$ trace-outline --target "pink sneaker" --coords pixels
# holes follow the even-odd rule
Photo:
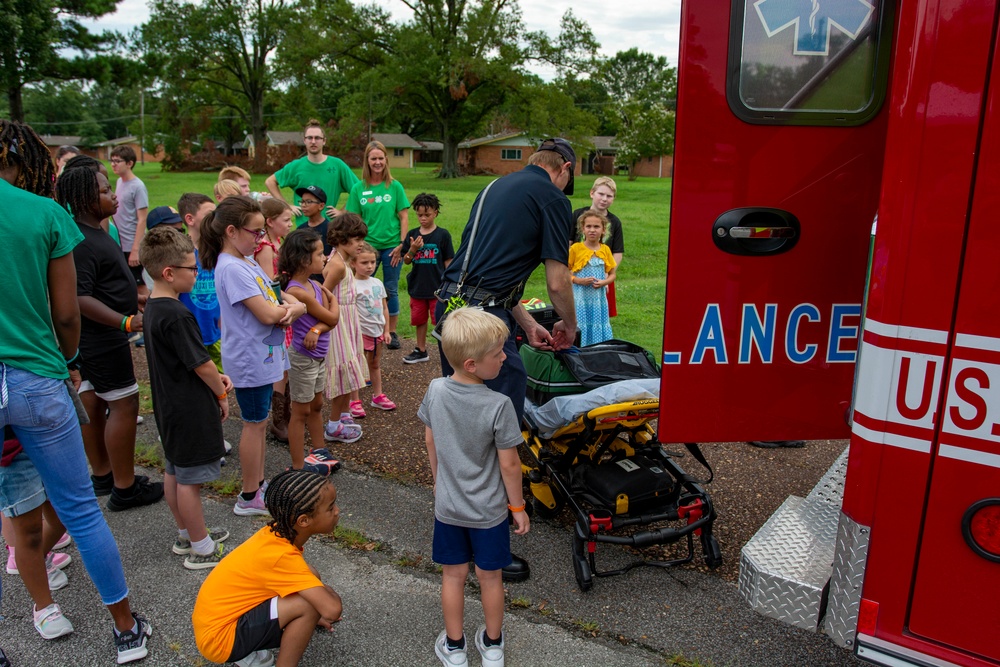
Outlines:
[[[372,398],[371,404],[374,406],[383,410],[393,410],[397,408],[396,404],[389,399],[386,394],[382,393]]]
[[[62,536],[56,543],[53,547],[54,550],[60,550],[70,545],[72,541],[72,539],[68,532],[64,532]]]
[[[361,419],[366,417],[366,412],[364,408],[361,400],[350,400],[349,410],[353,418]]]
[[[72,557],[68,554],[63,553],[49,552],[45,560],[47,572],[51,573],[54,570],[61,570],[68,566],[72,561]],[[8,558],[5,571],[9,574],[19,574],[16,564],[15,555],[15,551],[13,547],[8,546]]]

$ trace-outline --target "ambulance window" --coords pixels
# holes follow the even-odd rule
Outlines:
[[[884,98],[887,82],[892,0],[734,0],[733,8],[727,93],[731,110],[744,121],[761,124],[858,125],[870,120],[878,111]]]

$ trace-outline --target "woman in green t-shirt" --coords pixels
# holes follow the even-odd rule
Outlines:
[[[388,297],[389,323],[391,341],[387,347],[398,350],[400,346],[396,332],[399,309],[398,284],[402,262],[401,251],[408,229],[408,212],[410,205],[402,185],[399,181],[392,178],[386,156],[386,148],[381,142],[372,141],[365,148],[361,181],[350,190],[345,210],[361,215],[368,228],[366,240],[377,250],[377,267],[380,263],[383,268],[383,281]]]

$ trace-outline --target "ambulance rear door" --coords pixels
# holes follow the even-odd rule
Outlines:
[[[850,402],[871,228],[878,202],[886,125],[883,107],[888,69],[892,3],[878,0],[827,0],[819,4],[789,0],[686,0],[682,12],[675,160],[668,255],[659,433],[661,441],[714,441],[848,437],[846,417]]]

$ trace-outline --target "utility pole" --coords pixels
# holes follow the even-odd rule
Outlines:
[[[145,153],[144,148],[145,145],[144,140],[145,130],[144,107],[144,88],[140,92],[140,115],[141,119],[140,136],[140,158],[143,167],[145,163],[144,158]]]

